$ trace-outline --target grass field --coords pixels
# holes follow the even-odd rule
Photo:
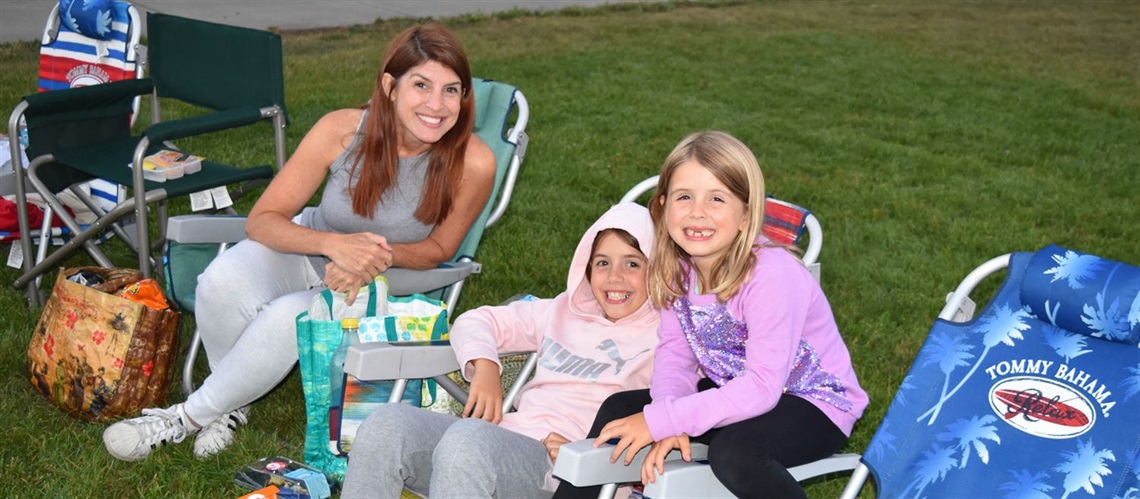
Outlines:
[[[476,75],[508,82],[524,91],[531,106],[530,145],[513,201],[501,223],[488,231],[477,256],[485,271],[468,282],[459,309],[497,302],[522,291],[549,297],[561,291],[572,250],[583,230],[630,186],[654,173],[675,143],[693,130],[724,129],[748,143],[761,162],[770,194],[814,209],[824,226],[823,284],[872,403],[850,440],[849,451],[863,451],[945,296],[970,269],[989,258],[1012,251],[1032,251],[1052,243],[1134,264],[1140,264],[1140,3],[1131,1],[951,2],[891,1],[775,1],[695,4],[629,4],[540,15],[523,11],[442,20],[466,45]],[[100,439],[104,425],[79,422],[52,408],[30,388],[22,362],[37,315],[26,308],[19,291],[3,285],[0,292],[0,472],[6,494],[22,497],[236,497],[244,493],[231,483],[236,469],[264,455],[302,456],[304,415],[297,373],[257,405],[231,450],[206,461],[193,459],[189,443],[162,450],[142,463],[120,463],[107,456]],[[369,96],[382,46],[412,19],[284,35],[290,151],[318,118],[332,109],[357,105]],[[0,45],[0,109],[10,109],[35,87],[37,46],[22,43]],[[267,129],[200,140],[194,149],[212,157],[254,164],[270,163],[272,151]],[[837,497],[847,476],[807,483],[812,498]],[[119,264],[133,265],[131,255],[108,242]],[[17,272],[4,268],[0,282],[12,283]],[[173,211],[188,212],[183,201]],[[69,266],[88,262],[77,256]]]

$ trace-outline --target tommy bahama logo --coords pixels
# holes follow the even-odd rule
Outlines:
[[[989,395],[989,402],[994,411],[1007,423],[1027,433],[1044,438],[1059,439],[1071,438],[1084,434],[1092,428],[1096,419],[1096,412],[1092,403],[1084,394],[1066,385],[1049,379],[1032,376],[1020,376],[1001,380],[992,386]]]
[[[100,67],[89,64],[82,64],[74,67],[68,71],[65,77],[70,84],[71,88],[95,85],[110,82],[110,77],[108,73]]]

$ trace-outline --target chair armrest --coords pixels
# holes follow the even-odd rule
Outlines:
[[[253,124],[264,118],[260,109],[255,107],[246,107],[227,110],[182,119],[160,122],[153,125],[146,130],[145,135],[151,143],[160,143],[164,141],[199,135]]]
[[[428,378],[458,370],[460,367],[451,346],[447,343],[422,345],[416,342],[392,343],[377,342],[354,345],[348,349],[345,360],[344,371],[362,380],[387,380]]]
[[[206,243],[235,243],[247,238],[245,224],[247,218],[243,216],[215,215],[197,214],[199,215],[184,215],[172,217],[168,220],[167,239],[174,242],[183,244]]]
[[[664,473],[659,475],[654,482],[647,484],[643,492],[645,497],[700,497],[710,499],[732,499],[736,497],[714,476],[707,462],[699,462],[695,460],[688,462],[678,460],[666,463]]]
[[[939,319],[948,321],[969,320],[973,314],[973,302],[968,296],[980,282],[990,275],[1008,267],[1010,262],[1011,254],[1006,254],[987,261],[973,270],[963,279],[955,290],[947,298],[947,303],[939,314]]]
[[[403,296],[415,293],[425,293],[451,285],[464,279],[474,273],[479,273],[481,269],[481,263],[470,261],[461,261],[445,263],[435,269],[419,270],[396,268],[392,268],[381,274],[388,280],[389,294],[396,296]]]
[[[652,446],[646,446],[639,451],[629,466],[624,465],[624,461],[620,459],[617,463],[609,462],[614,446],[607,443],[595,449],[592,438],[564,444],[559,450],[553,471],[553,475],[578,487],[640,481],[641,475],[641,464]],[[707,459],[707,445],[692,443],[691,448],[692,460]],[[674,450],[666,457],[666,461],[681,460],[680,450]]]

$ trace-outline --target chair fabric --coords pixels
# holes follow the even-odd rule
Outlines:
[[[173,98],[198,106],[215,110],[256,109],[275,106],[285,111],[282,47],[280,36],[271,32],[206,22],[164,14],[148,13],[148,50],[150,54],[148,65],[150,76],[154,79],[157,95],[161,98]]]
[[[461,244],[452,260],[456,261],[464,257],[473,258],[475,250],[478,246],[497,198],[500,194],[509,171],[509,166],[518,146],[506,139],[506,135],[510,114],[515,105],[516,88],[508,84],[474,77],[472,84],[476,101],[474,134],[490,147],[496,158],[496,175],[493,189],[488,201]]]
[[[1004,283],[976,319],[963,323],[936,320],[862,459],[874,477],[879,497],[974,497],[983,492],[1008,497],[1136,497],[1140,489],[1140,337],[1140,268],[1052,245],[1037,252],[1012,254]]]
[[[85,241],[124,216],[134,214],[137,220],[147,220],[147,203],[158,203],[159,242],[164,236],[165,200],[220,186],[233,185],[245,186],[267,182],[284,160],[286,113],[284,107],[283,68],[280,36],[274,33],[152,13],[147,16],[149,33],[148,65],[151,77],[27,96],[20,105],[29,129],[29,179],[38,192],[52,203],[52,193],[78,182],[98,177],[132,187],[135,195],[103,217],[93,227],[33,268],[25,266],[25,274],[16,280],[17,287],[25,286],[30,279],[55,266],[57,262],[82,246],[105,266],[109,260]],[[252,167],[234,167],[209,159],[202,162],[201,172],[159,183],[143,179],[141,168],[127,167],[160,150],[171,149],[170,141],[253,124],[271,119],[277,164]],[[150,93],[154,121],[139,135],[131,135],[131,98]],[[172,100],[213,111],[184,118],[161,121],[161,105]],[[134,239],[143,275],[150,274],[150,237],[146,224],[141,224]]]
[[[776,243],[790,245],[798,245],[802,236],[808,231],[804,221],[813,213],[804,208],[768,196],[765,203],[764,222],[762,228],[763,234]]]
[[[58,4],[48,22],[49,26],[58,25],[56,36],[42,42],[40,54],[39,91],[48,91],[106,83],[140,77],[138,62],[130,44],[138,42],[140,26],[133,22],[137,15],[130,3],[123,1],[105,2],[105,9],[88,9],[79,2],[67,2],[69,8],[60,13]],[[101,32],[97,29],[84,29],[89,24],[76,21],[80,16],[71,13],[84,11],[89,12],[99,12],[98,17],[109,16],[109,31]]]

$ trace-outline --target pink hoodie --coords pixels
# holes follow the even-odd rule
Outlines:
[[[535,375],[522,389],[516,412],[504,414],[501,427],[541,440],[551,432],[559,433],[572,441],[584,439],[602,402],[610,395],[619,391],[648,388],[652,370],[652,352],[657,343],[657,330],[660,314],[648,301],[631,315],[614,322],[606,319],[585,278],[591,247],[597,233],[608,228],[622,228],[636,238],[643,253],[649,256],[652,239],[652,224],[646,208],[631,202],[613,206],[584,234],[575,251],[567,279],[567,290],[552,299],[514,302],[504,306],[486,306],[461,314],[453,324],[450,340],[466,379],[471,380],[473,369],[469,362],[481,358],[497,361],[499,352],[538,351],[540,355]]]

